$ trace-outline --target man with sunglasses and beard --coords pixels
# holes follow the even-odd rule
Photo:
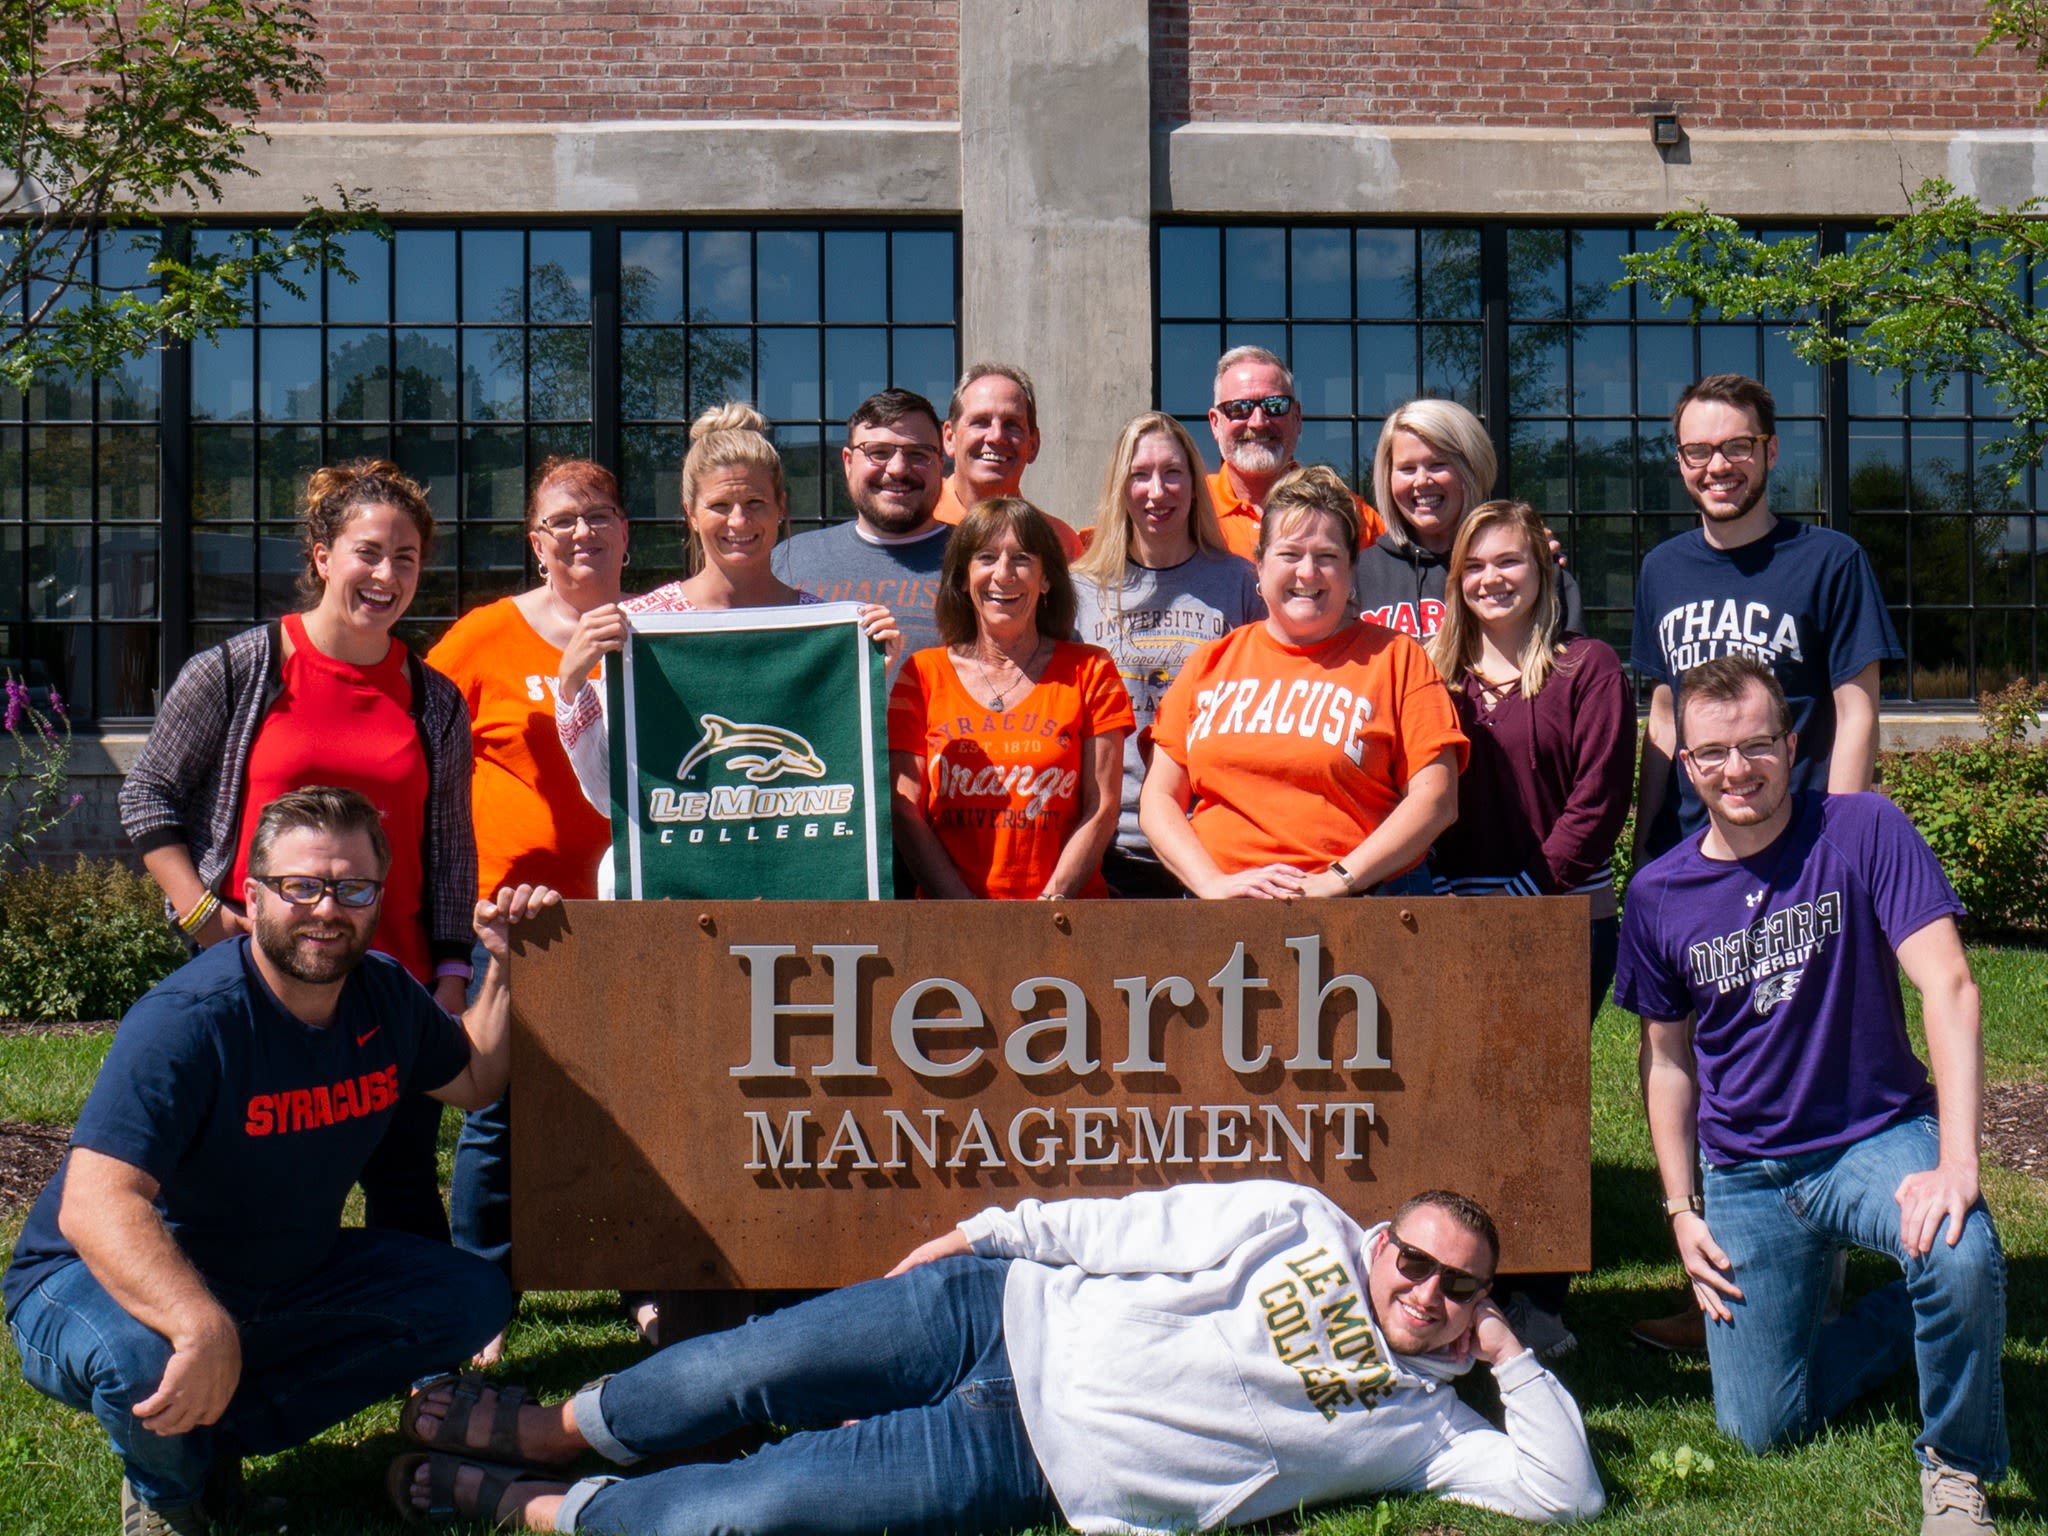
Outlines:
[[[1263,347],[1244,345],[1230,349],[1218,360],[1209,422],[1223,466],[1208,478],[1208,488],[1229,550],[1254,561],[1266,497],[1281,479],[1298,467],[1294,455],[1302,434],[1301,407],[1292,373],[1280,357]],[[1386,530],[1382,519],[1364,499],[1353,494],[1361,519],[1361,549],[1370,549]]]
[[[1367,1230],[1318,1191],[1279,1181],[1241,1181],[989,1209],[913,1251],[889,1274],[722,1333],[683,1341],[553,1406],[517,1397],[461,1403],[443,1386],[422,1391],[406,1414],[414,1439],[492,1456],[493,1426],[509,1409],[523,1471],[449,1453],[414,1453],[395,1461],[389,1482],[403,1509],[528,1529],[684,1533],[745,1530],[757,1536],[1004,1531],[1028,1527],[1161,1533],[1251,1524],[1313,1505],[1389,1492],[1429,1492],[1538,1522],[1592,1518],[1604,1502],[1578,1411],[1559,1381],[1517,1340],[1490,1295],[1499,1241],[1486,1211],[1454,1192],[1422,1193]],[[737,1462],[676,1465],[637,1478],[573,1478],[563,1470],[590,1449],[619,1464],[704,1444],[744,1424],[810,1427]],[[1459,1399],[1451,1381],[1478,1362],[1493,1369],[1506,1427],[1497,1429]]]
[[[427,1371],[466,1359],[495,1334],[511,1311],[508,1283],[495,1265],[406,1232],[341,1227],[343,1203],[403,1093],[414,1089],[468,1110],[496,1100],[507,1083],[509,998],[504,970],[509,927],[557,901],[545,887],[508,887],[475,908],[475,929],[491,959],[475,1001],[459,1023],[393,960],[369,951],[391,853],[373,804],[354,790],[312,787],[282,796],[264,808],[252,842],[245,895],[253,933],[210,948],[142,997],[126,1015],[73,1134],[68,1155],[29,1215],[4,1282],[8,1317],[29,1384],[98,1418],[123,1462],[123,1536],[190,1536],[240,1504],[240,1457],[293,1447]]]
[[[1680,762],[1708,811],[1708,829],[1635,873],[1623,915],[1615,1003],[1642,1018],[1642,1074],[1647,1117],[1675,1245],[1707,1325],[1716,1415],[1723,1430],[1756,1452],[1804,1438],[1911,1360],[1918,1368],[1922,1428],[1913,1445],[1921,1473],[1924,1536],[1992,1532],[1982,1485],[2002,1475],[2009,1456],[2000,1371],[2005,1319],[2004,1259],[1978,1184],[1982,1065],[1980,1002],[1955,922],[1962,909],[1936,858],[1904,814],[1881,795],[1793,791],[1791,769],[1802,747],[1784,691],[1766,662],[1738,652],[1687,671],[1679,681]],[[1904,1275],[1827,1317],[1832,1254],[1851,1245],[1892,1259]],[[1932,1079],[1912,1048],[1900,995],[1901,969],[1919,992]]]

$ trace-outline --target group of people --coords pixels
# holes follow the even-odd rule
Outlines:
[[[1716,374],[1687,388],[1672,418],[1681,473],[1702,523],[1644,560],[1631,663],[1654,686],[1641,756],[1636,880],[1621,919],[1610,864],[1636,779],[1635,700],[1618,656],[1582,630],[1578,589],[1532,508],[1503,498],[1485,427],[1453,402],[1417,400],[1386,419],[1367,503],[1330,469],[1294,463],[1301,410],[1282,359],[1244,346],[1219,360],[1210,423],[1223,466],[1212,476],[1174,418],[1144,413],[1119,433],[1092,523],[1078,534],[1020,494],[1041,445],[1031,379],[1007,364],[969,368],[947,407],[885,389],[853,411],[841,457],[855,519],[787,538],[788,488],[764,419],[745,405],[718,406],[695,422],[681,480],[691,574],[645,594],[624,592],[631,534],[612,473],[587,459],[543,464],[526,509],[538,584],[462,617],[422,661],[395,637],[435,534],[424,490],[383,461],[318,471],[305,489],[306,608],[205,651],[183,669],[121,794],[123,820],[197,958],[137,1005],[7,1272],[8,1315],[31,1383],[98,1416],[124,1460],[127,1530],[188,1532],[232,1506],[241,1455],[290,1445],[425,1371],[502,1349],[510,1198],[502,966],[508,925],[565,897],[599,895],[611,797],[602,667],[638,614],[852,600],[891,670],[887,740],[900,894],[932,898],[1328,898],[1390,892],[1590,896],[1592,994],[1642,1014],[1649,1124],[1695,1306],[1639,1330],[1667,1348],[1704,1333],[1722,1425],[1757,1449],[1804,1435],[1911,1353],[1921,1366],[1924,1531],[1990,1530],[1981,1485],[2003,1473],[2001,1259],[1975,1180],[1980,1040],[1953,892],[1905,818],[1872,795],[1878,665],[1899,653],[1867,560],[1849,539],[1772,514],[1773,403],[1754,379]],[[676,1346],[554,1408],[452,1377],[414,1393],[403,1428],[428,1449],[393,1469],[399,1507],[570,1531],[993,1529],[1061,1517],[1084,1530],[1207,1528],[1375,1489],[1431,1489],[1536,1519],[1591,1516],[1602,1500],[1575,1408],[1541,1361],[1569,1349],[1562,1275],[1493,1288],[1498,1242],[1483,1210],[1439,1190],[1367,1230],[1309,1191],[1256,1183],[985,1212],[879,1281]],[[712,1439],[738,1423],[831,1424],[742,1462],[620,1482],[558,1475],[585,1450],[622,1462]],[[1836,1313],[1830,1255],[1851,1244],[1893,1254],[1907,1278]],[[1497,1369],[1505,1433],[1436,1389],[1476,1359]],[[468,1110],[455,1164],[452,1235],[434,1183],[434,1133],[446,1102]],[[1900,965],[1924,991],[1933,1082],[1908,1045],[1895,982]],[[1099,1315],[1151,1308],[1180,1330],[1083,1344]],[[1316,1367],[1274,1341],[1267,1313],[1298,1302]],[[365,1190],[365,1232],[336,1235],[351,1183]],[[1194,1323],[1218,1359],[1187,1357]]]

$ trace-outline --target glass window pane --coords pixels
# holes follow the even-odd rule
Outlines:
[[[689,234],[689,303],[693,321],[750,321],[752,317],[752,258],[749,236],[743,231],[697,231]]]
[[[1909,573],[1909,520],[1901,514],[1851,514],[1845,530],[1859,545],[1869,557],[1881,591],[1888,602],[1903,602],[1907,596]]]
[[[1778,424],[1778,459],[1770,474],[1770,504],[1781,515],[1820,514],[1823,510],[1822,488],[1823,478],[1822,445],[1820,422],[1780,420]]]
[[[588,324],[591,317],[591,239],[588,230],[537,229],[530,234],[527,277],[530,319],[536,323]]]
[[[318,420],[322,395],[322,334],[315,328],[266,329],[258,333],[258,362],[260,370],[259,412],[269,420]]]
[[[329,323],[378,323],[390,319],[389,245],[372,233],[354,232],[339,236],[343,265],[354,276],[352,281],[331,265],[325,274]]]
[[[1571,547],[1571,568],[1580,587],[1582,603],[1585,608],[1632,608],[1638,564],[1633,547],[1634,520],[1626,517],[1581,517],[1574,520],[1574,535]]]
[[[1233,319],[1277,319],[1286,315],[1286,232],[1280,228],[1234,227],[1225,231],[1226,316]]]
[[[1347,419],[1340,421],[1305,420],[1297,448],[1297,460],[1304,465],[1321,464],[1334,468],[1350,483],[1356,484],[1357,466],[1354,460],[1354,437],[1352,423]]]
[[[246,330],[221,331],[211,343],[197,338],[190,347],[190,389],[195,420],[249,420],[253,409],[253,332]]]
[[[452,323],[457,317],[456,290],[457,286],[456,237],[452,230],[400,229],[395,236],[394,260],[397,276],[393,318],[407,322]]]
[[[1384,416],[1420,393],[1420,365],[1417,357],[1418,329],[1414,326],[1389,324],[1357,326],[1358,408],[1361,415]]]
[[[1164,227],[1159,232],[1159,264],[1158,285],[1161,318],[1209,318],[1221,314],[1220,265],[1220,234],[1219,230]]]
[[[690,417],[722,402],[753,400],[755,391],[751,335],[747,330],[701,328],[690,331],[688,355]],[[871,332],[879,349],[884,331]],[[878,382],[855,401],[883,384]]]
[[[1413,319],[1417,313],[1416,238],[1413,229],[1362,229],[1357,232],[1355,244],[1357,267],[1357,315],[1362,319]]]
[[[156,427],[115,427],[100,428],[98,447],[99,471],[99,517],[114,521],[155,521],[160,516],[159,489],[159,439]]]
[[[1692,327],[1684,325],[1642,324],[1634,328],[1637,363],[1637,409],[1644,415],[1668,419],[1684,389],[1699,375],[1695,371]]]
[[[627,322],[680,323],[686,318],[683,299],[683,237],[680,231],[629,230],[620,233],[620,304],[622,319]]]
[[[1632,427],[1627,423],[1581,422],[1577,429],[1575,463],[1576,485],[1575,510],[1582,512],[1624,512],[1633,509],[1633,476],[1634,444]]]
[[[943,330],[908,329],[894,332],[892,380],[897,387],[907,388],[925,396],[943,415],[957,371],[954,332],[949,328]],[[809,342],[815,357],[815,336]]]
[[[256,559],[258,617],[266,618],[299,608],[301,604],[296,585],[299,575],[307,566],[299,525],[295,523],[268,523],[258,525]]]
[[[1352,411],[1353,364],[1351,327],[1298,325],[1293,328],[1291,365],[1303,411],[1311,415],[1341,415],[1348,418]]]
[[[1303,317],[1351,318],[1353,288],[1351,264],[1352,238],[1347,230],[1310,228],[1291,231],[1292,316]]]
[[[621,488],[632,529],[631,540],[632,562],[628,585],[640,592],[659,584],[651,572],[664,564],[662,529],[668,528],[667,549],[680,549],[680,464],[688,445],[687,430],[679,426],[634,426],[623,430]]]
[[[399,419],[452,419],[457,415],[457,373],[456,332],[448,329],[426,330],[399,329],[394,335]]]
[[[1914,422],[1911,427],[1912,474],[1910,494],[1913,510],[1962,511],[1970,506],[1968,449],[1965,429],[1960,422]]]
[[[1566,428],[1563,422],[1517,421],[1510,430],[1510,486],[1513,494],[1542,513],[1563,513],[1569,509],[1569,452]]]
[[[1974,618],[1976,642],[1971,651],[1977,665],[1973,689],[1976,694],[2001,689],[2029,674],[2031,661],[2032,616],[2023,612],[1979,610]]]
[[[430,507],[441,522],[435,542],[438,551],[453,531],[449,524],[458,510],[455,426],[415,426],[398,428],[393,435],[393,459],[403,471],[426,489]]]
[[[1514,320],[1561,320],[1567,317],[1565,286],[1565,231],[1558,229],[1513,229],[1507,235],[1509,314]]]
[[[811,231],[762,231],[756,235],[756,294],[760,321],[815,322],[820,318],[820,235]],[[949,261],[947,283],[950,291],[951,278]],[[950,307],[943,318],[952,319]]]
[[[1430,319],[1478,319],[1480,312],[1480,243],[1478,231],[1467,229],[1434,229],[1422,231],[1421,315]]]
[[[263,429],[258,436],[257,517],[280,522],[293,517],[307,480],[322,461],[321,433],[318,428]],[[338,451],[334,456],[337,463],[358,455]],[[372,451],[382,452],[382,436]]]
[[[40,371],[31,382],[28,394],[29,415],[32,420],[90,420],[93,412],[92,378],[87,374],[70,368],[55,367]]]
[[[146,419],[156,417],[160,408],[160,384],[162,353],[153,350],[138,358],[121,358],[99,376],[100,408],[104,418]]]
[[[520,420],[525,410],[526,398],[525,330],[509,329],[472,329],[461,335],[464,415],[473,420]]]
[[[1755,376],[1759,368],[1757,329],[1750,325],[1702,324],[1698,329],[1701,376],[1721,372],[1734,372]]]
[[[760,383],[758,406],[772,420],[819,418],[822,404],[822,382],[819,331],[812,328],[790,329],[764,328],[757,333]],[[899,337],[899,362],[904,339]]]
[[[392,404],[389,331],[381,329],[354,329],[332,328],[327,332],[328,414],[343,420],[389,420]]]
[[[886,332],[880,329],[829,328],[825,334],[825,416],[831,419],[844,420],[858,403],[887,384]]]
[[[1900,430],[1895,426],[1864,422],[1851,422],[1849,430],[1849,499],[1852,510],[1903,510],[1907,504],[1904,453]]]
[[[160,639],[155,625],[100,625],[95,632],[100,659],[98,711],[101,717],[147,717],[156,713]]]
[[[1675,440],[1667,423],[1639,422],[1638,458],[1639,512],[1676,510],[1689,515],[1692,509],[1675,456]],[[1642,548],[1649,549],[1652,541],[1645,540]]]
[[[1566,328],[1559,326],[1512,326],[1509,339],[1509,389],[1510,411],[1518,415],[1561,414],[1566,408]]]
[[[479,427],[467,429],[465,436],[465,474],[461,508],[464,521],[523,520],[526,483],[523,430],[516,427]]]
[[[290,323],[301,324],[317,324],[320,320],[320,270],[313,264],[301,264],[297,268],[278,275],[262,274],[257,281],[258,308],[261,321],[266,324]]]
[[[2032,602],[2030,537],[2033,519],[2022,516],[1979,518],[1972,527],[1971,543],[1975,559],[1975,600],[1980,604],[2028,604]]]
[[[195,427],[192,434],[193,458],[193,486],[192,515],[196,522],[247,521],[255,517],[254,432],[246,428],[220,427]]]
[[[686,383],[691,342],[683,329],[627,329],[622,336],[621,414],[625,420],[682,419],[687,415]]]
[[[461,237],[461,317],[464,321],[516,323],[526,318],[525,296],[526,262],[524,233],[516,230],[466,230]]]
[[[92,512],[93,435],[91,427],[33,427],[28,432],[28,482],[27,515],[30,520],[90,519]]]
[[[899,323],[950,322],[956,318],[954,291],[953,241],[949,232],[935,231],[927,232],[900,232],[892,235],[892,290],[891,319]]]
[[[1970,620],[1966,613],[1916,610],[1913,616],[1913,637],[1911,650],[1913,695],[1915,702],[1964,701],[1972,699]]]
[[[1164,324],[1160,325],[1160,367],[1157,393],[1163,410],[1175,414],[1206,414],[1212,402],[1216,360],[1222,355],[1221,329],[1218,325]]]
[[[1573,380],[1574,410],[1581,414],[1617,416],[1629,413],[1633,392],[1629,361],[1629,335],[1626,327],[1601,325],[1578,327],[1573,334]]]
[[[28,619],[84,620],[91,618],[89,589],[92,528],[80,525],[30,525],[27,530]]]
[[[789,427],[778,426],[772,435],[782,459],[789,502],[789,520],[792,532],[818,524],[822,518],[822,478],[826,465],[821,431],[814,426]],[[839,473],[836,453],[829,468],[832,473]]]
[[[460,554],[460,607],[465,611],[484,603],[522,591],[529,585],[527,561],[528,547],[522,522],[466,525],[461,531]]]
[[[532,331],[529,339],[529,375],[530,415],[537,420],[579,421],[588,418],[591,412],[590,332],[582,327]]]
[[[1772,394],[1781,415],[1818,415],[1822,410],[1822,369],[1820,365],[1806,363],[1798,358],[1786,336],[1780,331],[1767,330],[1763,336],[1764,359],[1763,381]]]
[[[1851,416],[1863,415],[1897,416],[1904,410],[1904,395],[1899,388],[1901,377],[1896,370],[1873,370],[1860,367],[1852,363],[1848,368],[1847,410]],[[1851,330],[1851,338],[1860,336],[1860,330]]]
[[[834,231],[825,235],[825,319],[829,322],[881,322],[887,320],[886,237],[878,232]]]
[[[1616,289],[1613,285],[1625,275],[1620,257],[1627,250],[1628,234],[1621,230],[1580,230],[1573,233],[1571,247],[1571,302],[1573,315],[1579,319],[1626,318],[1629,312],[1629,291]]]
[[[158,616],[160,603],[159,531],[154,527],[120,527],[98,529],[98,569],[96,618],[154,619]]]
[[[1289,353],[1288,327],[1281,322],[1261,323],[1240,322],[1226,325],[1224,340],[1226,350],[1248,345],[1262,347],[1285,359]],[[1213,388],[1214,362],[1212,358],[1209,371]]]

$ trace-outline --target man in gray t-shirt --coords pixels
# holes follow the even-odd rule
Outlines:
[[[851,522],[807,532],[789,539],[776,552],[774,567],[778,577],[820,600],[882,604],[893,612],[905,641],[895,666],[914,651],[938,645],[935,611],[941,569],[952,529],[933,517],[944,479],[940,421],[930,401],[910,391],[889,389],[868,397],[851,414],[842,462],[857,517]]]

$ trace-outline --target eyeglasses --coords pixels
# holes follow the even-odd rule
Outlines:
[[[885,469],[899,454],[912,470],[929,470],[939,463],[942,456],[935,450],[921,446],[890,443],[857,443],[850,446],[865,457],[874,469]]]
[[[1470,1300],[1492,1285],[1492,1276],[1478,1276],[1445,1264],[1430,1254],[1405,1242],[1389,1229],[1387,1240],[1395,1251],[1395,1266],[1402,1277],[1419,1285],[1433,1276],[1440,1276],[1440,1290],[1445,1297],[1460,1301]]]
[[[330,893],[338,905],[345,908],[362,909],[374,905],[379,899],[383,882],[377,879],[361,878],[329,879],[307,875],[250,875],[252,879],[272,890],[288,904],[298,907],[314,907]]]
[[[1681,443],[1677,450],[1679,458],[1690,467],[1698,468],[1707,466],[1717,453],[1731,464],[1747,463],[1754,459],[1763,444],[1769,440],[1772,434],[1736,436],[1717,443]]]
[[[541,520],[538,527],[549,536],[559,538],[572,536],[580,522],[593,534],[602,535],[616,528],[622,520],[613,509],[584,509],[573,513],[560,514]]]
[[[1292,413],[1296,404],[1295,398],[1286,394],[1277,394],[1264,397],[1231,399],[1217,402],[1214,408],[1227,419],[1236,422],[1247,421],[1256,409],[1270,418],[1283,418]]]
[[[1686,754],[1697,766],[1708,771],[1720,771],[1732,755],[1738,755],[1746,761],[1753,763],[1775,761],[1780,755],[1780,744],[1785,738],[1782,732],[1770,736],[1754,738],[1730,745],[1714,744],[1685,748]]]

